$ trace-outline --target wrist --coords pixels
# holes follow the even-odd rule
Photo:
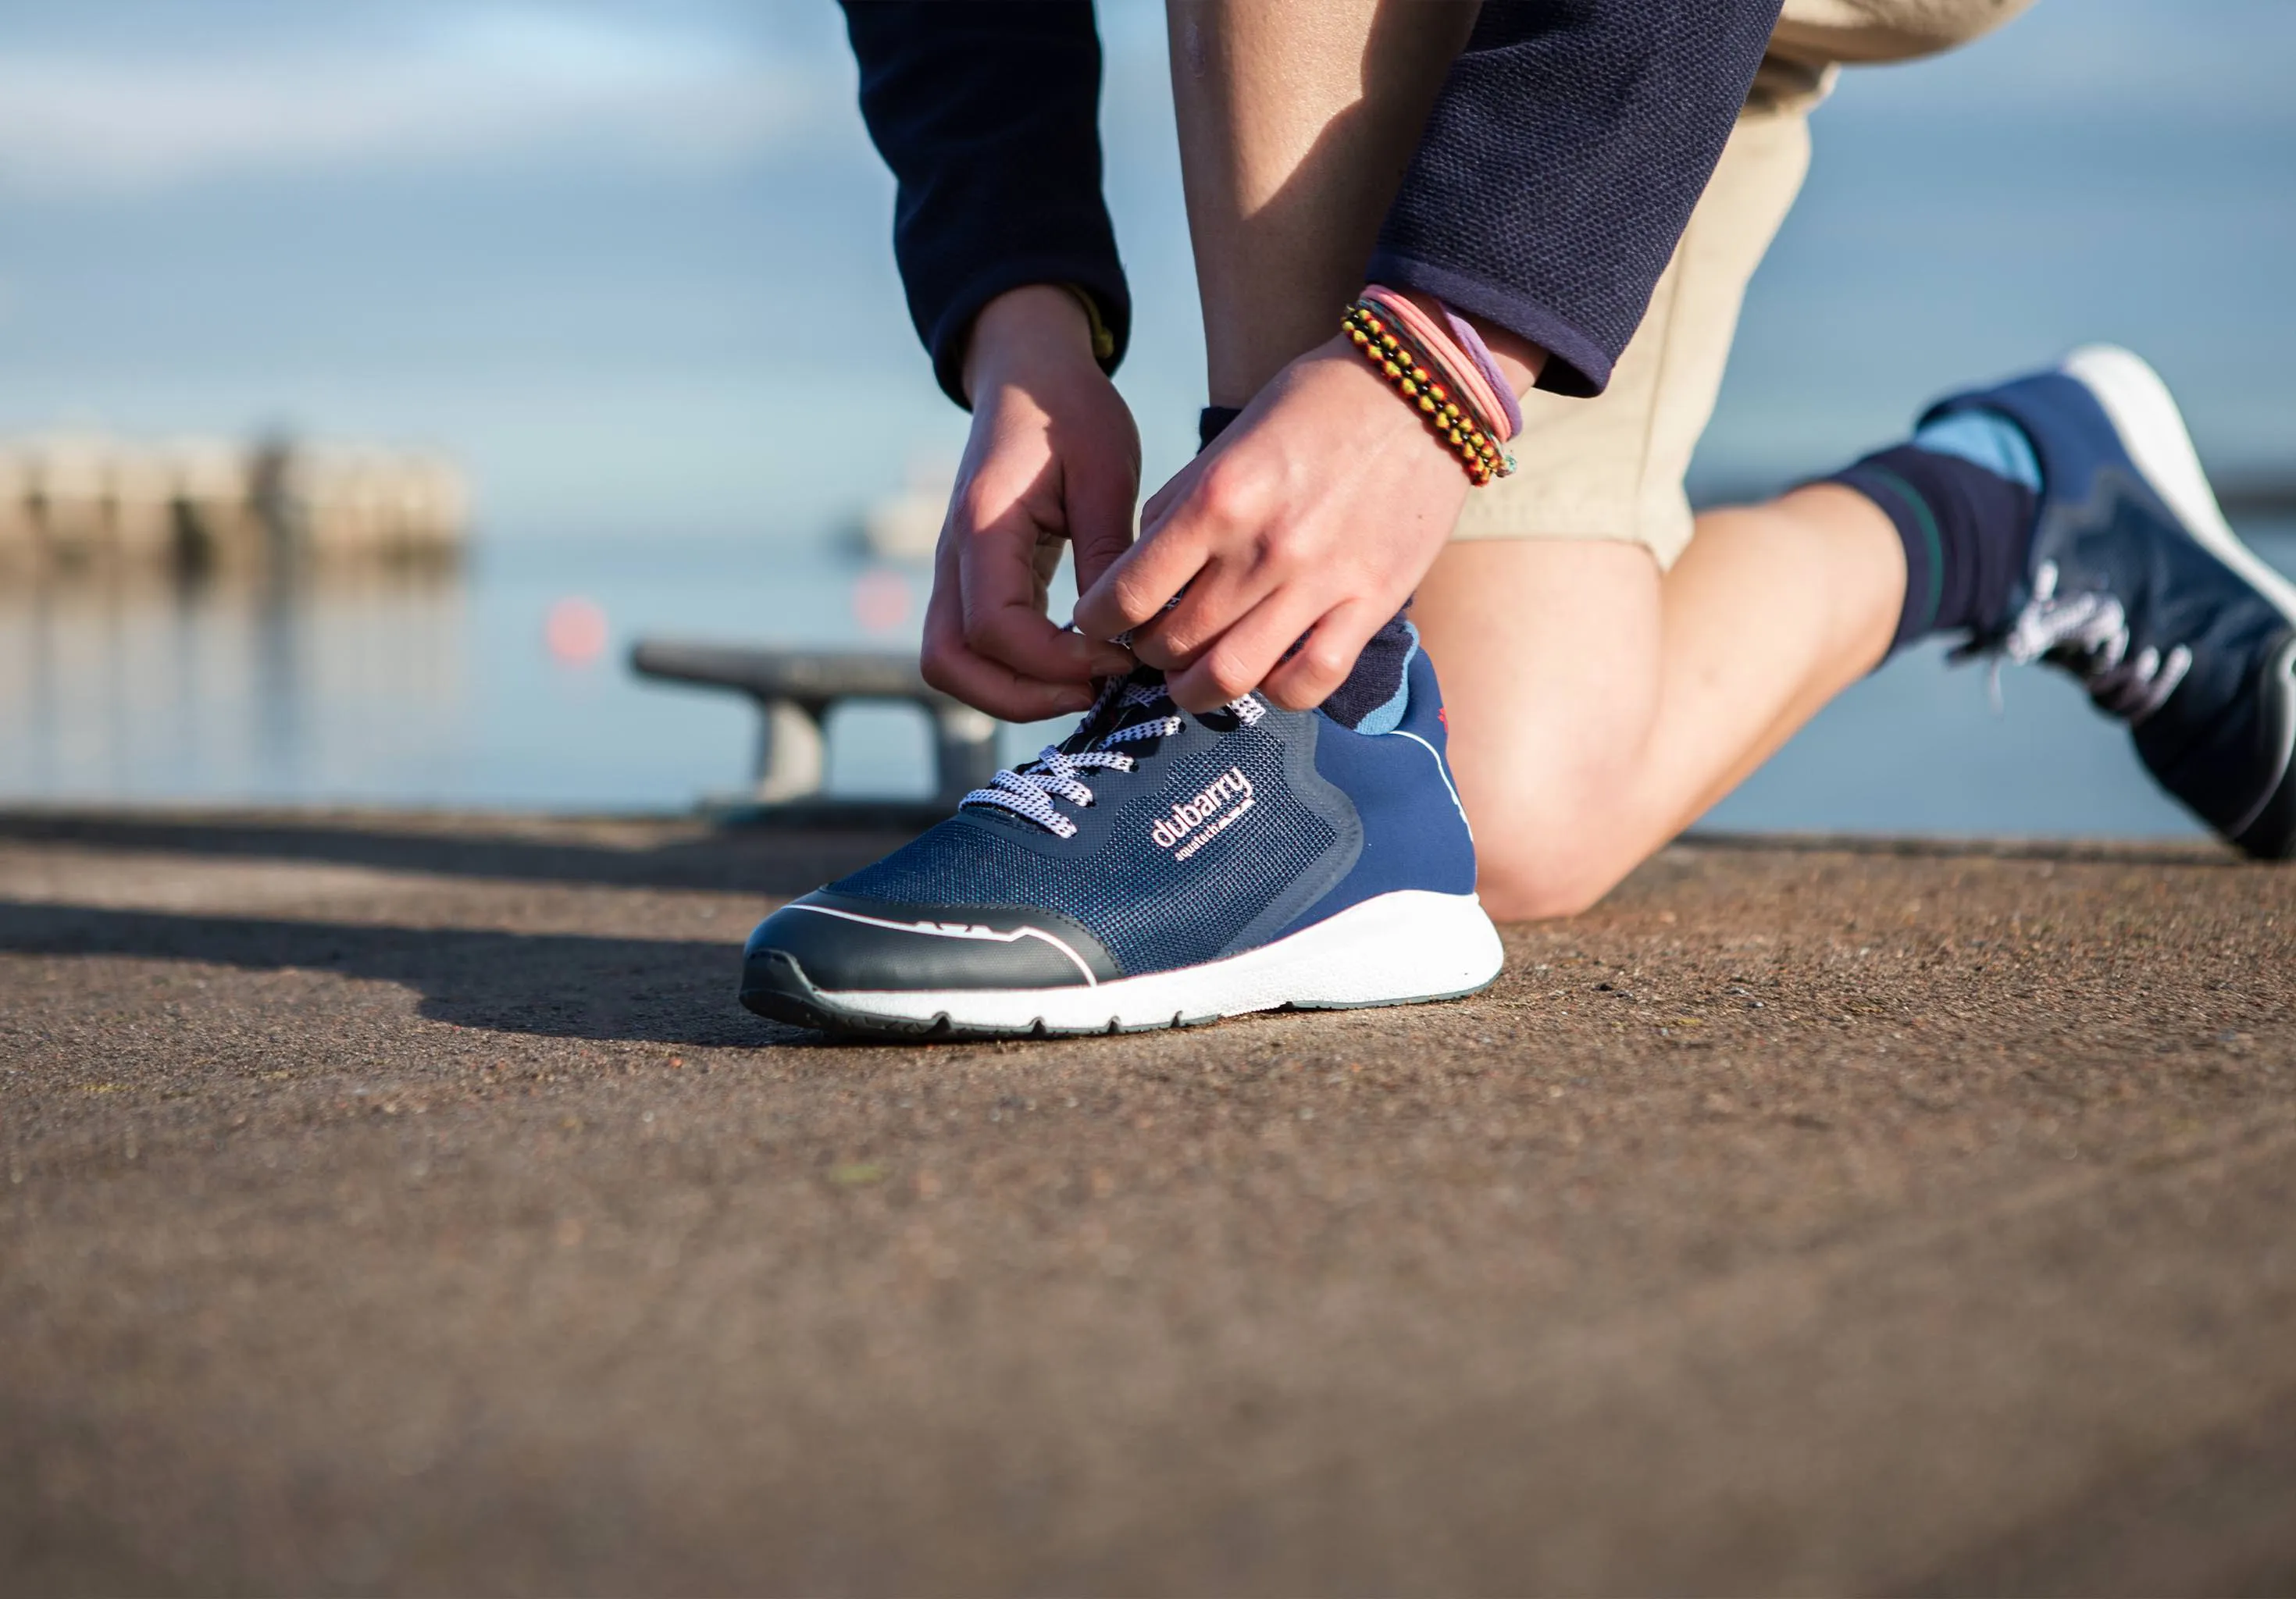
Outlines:
[[[1414,495],[1431,492],[1435,485],[1456,485],[1463,498],[1471,488],[1471,479],[1460,472],[1453,450],[1437,435],[1431,434],[1422,414],[1412,405],[1402,402],[1395,390],[1344,333],[1309,352],[1301,363],[1314,362],[1324,369],[1315,380],[1328,403],[1338,403],[1343,395],[1346,410],[1334,412],[1326,428],[1331,438],[1348,441],[1343,447],[1365,459],[1376,456],[1409,463],[1414,474],[1423,466],[1432,474],[1415,480]],[[1402,446],[1399,456],[1386,454],[1391,444]]]
[[[977,403],[979,396],[1020,372],[1082,366],[1099,373],[1091,320],[1074,292],[1058,284],[1027,284],[1003,292],[986,304],[974,320],[961,374],[968,402]]]

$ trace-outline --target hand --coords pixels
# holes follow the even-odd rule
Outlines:
[[[1401,609],[1442,548],[1470,486],[1456,456],[1431,436],[1415,410],[1390,388],[1342,335],[1286,366],[1216,442],[1161,488],[1144,510],[1142,539],[1082,592],[1075,612],[1079,629],[1099,639],[1130,631],[1134,655],[1167,671],[1174,701],[1188,710],[1204,711],[1257,690],[1286,709],[1318,706],[1342,685],[1367,640]],[[1505,328],[1474,318],[1501,374],[1520,395],[1536,383],[1546,352]],[[1440,303],[1414,296],[1431,316],[1441,316]]]
[[[1301,710],[1320,704],[1344,682],[1365,643],[1400,610],[1445,543],[1470,486],[1460,464],[1344,338],[1336,338],[1285,367],[1221,438],[1155,495],[1144,512],[1142,540],[1081,595],[1076,612],[1078,627],[1098,639],[1131,630],[1134,655],[1168,672],[1171,694],[1185,709],[1204,711],[1258,689],[1280,706]]]
[[[1064,541],[1074,546],[1079,589],[1091,584],[1129,545],[1140,467],[1138,434],[1128,409],[1092,355],[1089,324],[1073,296],[1058,286],[1035,285],[1010,291],[991,301],[975,321],[964,375],[974,421],[936,554],[933,590],[925,618],[921,668],[929,684],[989,714],[1016,721],[1039,720],[1086,709],[1094,698],[1093,678],[1128,673],[1136,663],[1121,648],[1054,627],[1047,615],[1048,589]]]

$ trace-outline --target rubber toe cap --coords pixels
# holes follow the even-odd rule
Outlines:
[[[1084,985],[1123,975],[1097,938],[1071,918],[1043,909],[906,905],[866,899],[819,890],[775,912],[753,931],[745,947],[743,988],[784,989],[795,972],[819,992],[1046,988]]]

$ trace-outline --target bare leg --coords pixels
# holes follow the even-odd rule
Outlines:
[[[1663,579],[1641,547],[1615,542],[1493,541],[1450,545],[1421,588],[1414,614],[1443,677],[1455,768],[1477,834],[1484,898],[1499,917],[1567,914],[1585,907],[1733,788],[1833,696],[1879,661],[1893,634],[1906,580],[1901,545],[1882,512],[1854,491],[1821,484],[1759,506],[1702,515],[1689,550]]]
[[[1496,539],[1449,545],[1421,589],[1414,615],[1444,679],[1455,765],[1478,837],[1485,900],[1504,918],[1568,914],[1589,904],[1751,770],[1835,693],[1879,660],[1894,627],[1905,579],[1900,545],[1882,513],[1852,491],[1820,486],[1760,506],[1702,516],[1689,552],[1665,575],[1644,546],[1604,540]],[[1173,66],[1190,220],[1204,306],[1211,399],[1242,406],[1285,363],[1324,339],[1348,298],[1448,63],[1470,27],[1473,6],[1324,0],[1209,0],[1170,6]]]

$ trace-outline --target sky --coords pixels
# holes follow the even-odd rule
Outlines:
[[[819,538],[922,460],[954,454],[964,420],[936,390],[906,314],[889,249],[892,190],[860,127],[839,17],[826,4],[434,4],[425,0],[6,0],[0,4],[0,430],[89,422],[141,434],[279,428],[447,448],[472,472],[488,537]],[[1710,482],[1763,482],[1821,469],[1888,439],[1925,397],[2103,336],[2136,345],[2178,386],[2210,459],[2242,471],[2296,464],[2296,328],[2286,293],[2296,248],[2296,7],[2283,0],[2049,0],[1997,36],[1939,62],[1853,73],[1817,117],[1811,181],[1751,293],[1732,373],[1698,472]],[[1101,7],[1110,60],[1103,109],[1111,208],[1139,303],[1134,353],[1119,380],[1142,422],[1152,481],[1189,448],[1201,363],[1157,6],[1132,0]]]

